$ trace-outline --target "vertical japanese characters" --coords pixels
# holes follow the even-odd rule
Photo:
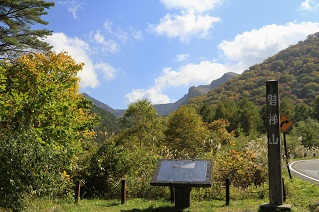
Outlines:
[[[271,108],[269,110],[270,112],[268,117],[268,121],[269,127],[278,127],[279,121],[279,114],[278,114],[276,109],[278,106],[278,95],[275,93],[269,93],[267,97],[267,106]],[[277,145],[279,140],[278,136],[275,135],[275,133],[271,133],[268,138],[269,144],[272,144]]]

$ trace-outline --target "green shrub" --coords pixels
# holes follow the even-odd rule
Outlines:
[[[117,181],[121,178],[126,171],[127,168],[121,159],[121,155],[124,151],[123,147],[117,146],[111,141],[107,141],[100,145],[95,151],[88,155],[82,160],[87,160],[87,166],[80,170],[77,177],[77,180],[83,180],[85,184],[83,191],[85,191],[84,197],[92,197],[96,196],[101,197],[114,198],[116,193],[114,187]]]
[[[214,157],[214,169],[215,173],[213,176],[213,180],[217,182],[223,182],[228,177],[231,181],[233,186],[241,188],[246,188],[252,185],[258,186],[263,184],[267,178],[267,156],[266,158],[267,149],[263,138],[258,141],[250,141],[240,150],[235,150],[235,147],[240,144],[236,144],[243,141],[237,140],[235,146],[235,142],[231,142],[230,146],[219,150]]]
[[[86,194],[82,197],[89,198],[94,196],[98,197],[109,198],[119,198],[121,193],[121,180],[125,178],[127,187],[127,196],[133,198],[149,198],[161,196],[166,196],[168,193],[167,188],[151,187],[150,182],[154,172],[156,164],[161,157],[157,152],[146,148],[141,148],[136,146],[132,146],[128,149],[111,141],[106,141],[92,154],[88,160],[90,161],[86,169],[80,173],[79,178],[85,180]]]
[[[31,136],[23,135],[9,138],[8,140],[0,140],[0,164],[1,168],[0,179],[0,207],[6,208],[10,208],[14,211],[18,211],[22,209],[26,203],[25,200],[33,196],[38,196],[61,197],[71,196],[73,192],[72,185],[68,179],[62,175],[63,171],[67,166],[68,162],[66,157],[62,151],[55,151],[46,146],[43,146],[36,142],[32,142]]]

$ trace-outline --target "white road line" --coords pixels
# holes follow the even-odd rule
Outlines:
[[[304,177],[319,183],[319,180],[308,176],[293,169],[292,166],[294,163],[300,162],[301,161],[296,161],[292,163],[289,165],[290,170],[291,170],[296,173]]]

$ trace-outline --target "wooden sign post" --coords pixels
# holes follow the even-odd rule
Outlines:
[[[280,128],[280,115],[278,87],[278,81],[273,80],[271,81],[267,81],[266,84],[267,121],[267,127],[268,149],[268,164],[269,186],[269,204],[263,205],[262,206],[260,211],[271,208],[275,210],[279,209],[280,210],[284,203],[283,186],[282,172],[281,155]],[[289,211],[290,206],[287,205]]]
[[[280,130],[279,98],[278,91],[278,81],[267,81],[266,84],[267,111],[268,119],[267,125],[268,145],[268,162],[269,184],[269,199],[271,205],[283,205],[283,191],[281,161],[281,153]]]

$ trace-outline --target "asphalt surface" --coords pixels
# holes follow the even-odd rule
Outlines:
[[[319,185],[319,159],[313,159],[315,160],[310,160],[296,161],[290,164],[289,167],[291,171],[292,174],[299,178],[303,180],[306,180]]]

